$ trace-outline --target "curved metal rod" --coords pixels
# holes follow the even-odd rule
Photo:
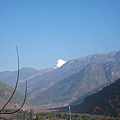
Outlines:
[[[0,114],[3,110],[7,105],[13,97],[13,95],[14,95],[18,84],[19,76],[19,56],[17,46],[16,49],[17,53],[18,65],[18,70],[17,81],[13,92],[11,96],[4,106],[2,108],[0,111]]]
[[[25,95],[22,105],[20,106],[21,107],[16,110],[12,112],[1,112],[0,114],[12,114],[18,112],[20,109],[21,111],[21,109],[25,103],[27,94],[27,80],[26,83],[26,88]]]

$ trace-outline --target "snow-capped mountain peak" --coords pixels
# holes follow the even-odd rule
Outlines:
[[[59,68],[64,64],[67,62],[61,59],[59,59],[56,64],[54,68]]]

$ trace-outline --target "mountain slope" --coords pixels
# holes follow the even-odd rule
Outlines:
[[[92,63],[96,63],[103,64],[110,61],[116,62],[120,62],[119,55],[120,57],[120,51],[116,52],[112,52],[104,54],[95,54],[91,55],[78,58],[70,60],[64,65],[64,68],[71,69],[79,67],[83,68],[85,66]]]
[[[54,104],[52,103],[60,104],[67,103],[67,104],[73,101],[95,89],[106,83],[113,81],[113,77],[114,78],[120,77],[120,68],[120,64],[118,64],[119,66],[116,66],[116,63],[110,62],[107,63],[103,65],[99,64],[92,64],[94,63],[88,65],[77,73],[74,74],[58,82],[47,90],[48,91],[44,91],[35,98],[34,98],[33,102],[37,104]],[[108,72],[104,70],[108,69],[107,68],[107,67],[111,69],[111,73],[109,72],[110,77],[111,75],[111,79],[107,79],[108,74],[104,74]],[[108,67],[108,64],[113,67]],[[116,75],[119,73],[119,76]]]
[[[107,103],[106,104],[106,99],[107,101],[111,100],[116,99],[116,95],[119,95],[120,97],[120,79],[118,80],[116,80],[115,83],[112,84],[103,88],[102,90],[97,93],[91,95],[87,97],[86,98],[83,103],[77,106],[74,106],[73,109],[74,112],[84,113],[88,113],[92,114],[93,112],[94,107],[96,106],[100,106],[101,109],[105,111],[106,111],[106,105],[108,108],[108,112],[112,114],[117,115],[115,112],[115,109],[111,109],[113,108]]]
[[[13,88],[10,87],[4,83],[0,81],[0,107],[2,107],[11,96],[13,92]],[[24,98],[20,93],[16,92],[15,93],[11,101],[10,102],[10,106],[12,106],[12,109],[14,105],[17,104],[22,104],[22,103],[24,99]]]
[[[39,102],[39,104],[53,103],[62,101],[63,102],[68,102],[71,98],[72,100],[70,101],[72,101],[78,97],[79,96],[81,96],[86,93],[93,90],[94,89],[106,82],[106,78],[105,78],[103,69],[100,68],[102,67],[98,64],[92,64],[87,66],[79,72],[64,79],[54,85],[49,89],[41,94],[36,98],[34,100],[36,104],[38,100]],[[103,76],[101,77],[98,76]]]
[[[101,90],[98,92],[93,94],[86,97],[83,103],[80,104],[75,106],[71,106],[70,109],[71,107],[71,112],[76,113],[86,113],[93,114],[93,109],[94,111],[95,106],[99,106],[103,111],[112,116],[117,116],[117,111],[116,113],[115,109],[112,108],[108,102],[105,102],[111,100],[116,100],[116,95],[119,95],[120,97],[120,79],[117,80],[113,83],[105,87]],[[63,112],[68,112],[68,107],[62,107],[60,108],[55,108],[54,110],[60,111]],[[99,114],[104,114],[102,113],[101,112],[101,111],[96,112]],[[120,98],[119,99],[120,101]],[[120,109],[120,106],[119,107]]]

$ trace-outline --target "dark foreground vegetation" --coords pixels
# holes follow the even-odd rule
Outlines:
[[[36,114],[32,111],[34,110],[26,111],[28,110],[24,111],[20,110],[20,111],[14,114],[8,115],[10,116],[6,115],[4,117],[1,115],[3,119],[0,118],[2,120],[120,120],[120,118],[116,118],[108,116],[102,115],[98,115],[82,114],[76,114],[70,113],[60,112],[56,112],[42,113],[38,113]],[[6,112],[12,112],[12,110],[6,110]]]

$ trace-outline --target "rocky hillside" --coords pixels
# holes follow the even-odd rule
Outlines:
[[[2,107],[7,101],[11,96],[13,92],[13,88],[10,87],[4,83],[0,81],[0,107]],[[15,93],[11,101],[9,102],[11,103],[6,106],[8,109],[8,107],[11,108],[15,108],[15,105],[21,105],[23,102],[24,98],[20,93],[16,92]],[[27,100],[26,103],[29,103]]]
[[[34,102],[40,104],[48,104],[52,103],[61,104],[67,103],[69,104],[73,101],[81,97],[82,97],[88,93],[93,91],[95,89],[106,83],[109,83],[115,80],[115,79],[120,77],[120,63],[118,64],[117,64],[114,62],[108,62],[102,65],[97,63],[93,63],[88,65],[81,70],[79,72],[72,75],[58,82],[48,89],[49,90],[44,91],[40,94],[34,99]],[[108,67],[110,71],[106,70]]]

